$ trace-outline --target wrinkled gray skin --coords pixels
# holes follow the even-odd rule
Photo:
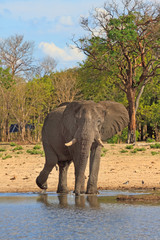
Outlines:
[[[67,103],[59,107],[48,115],[45,120],[42,132],[42,138],[46,161],[43,169],[40,173],[36,180],[37,185],[42,189],[47,189],[47,179],[49,174],[55,165],[59,164],[59,182],[57,192],[60,193],[68,193],[67,184],[67,171],[70,164],[73,161],[75,169],[75,194],[78,195],[82,193],[93,194],[97,194],[97,184],[102,144],[102,140],[107,140],[120,131],[128,125],[128,113],[123,105],[115,102],[105,101],[99,103],[95,103],[92,101],[79,101],[77,102]],[[85,171],[88,158],[90,158],[89,177],[87,187],[87,191],[85,191]]]

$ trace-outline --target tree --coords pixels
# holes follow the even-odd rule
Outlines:
[[[41,78],[42,77],[46,75],[49,75],[53,72],[57,65],[57,63],[54,58],[50,57],[51,56],[47,56],[40,62],[40,66],[38,68],[38,74]]]
[[[132,143],[135,142],[136,118],[136,114],[139,104],[139,100],[147,83],[153,79],[154,77],[159,75],[158,69],[160,68],[160,6],[157,4],[145,3],[135,0],[126,0],[122,2],[123,10],[119,10],[118,5],[114,1],[110,4],[105,4],[103,9],[96,8],[94,12],[90,14],[90,18],[82,18],[81,23],[82,27],[88,32],[90,33],[89,37],[82,38],[74,42],[80,50],[81,50],[88,56],[90,63],[90,67],[102,71],[107,71],[114,79],[115,84],[126,94],[128,102],[128,108],[130,121],[128,134],[128,141]]]
[[[4,69],[1,66],[0,68],[0,100],[1,98],[0,105],[0,120],[1,140],[4,141],[8,141],[9,139],[9,129],[10,111],[10,100],[11,88],[14,86],[15,82],[12,78],[12,77],[10,73],[10,68]]]
[[[78,74],[76,69],[69,69],[65,71],[58,72],[52,75],[53,87],[54,85],[55,90],[55,94],[57,103],[60,104],[64,102],[70,102],[74,100],[77,95],[78,95],[79,91],[77,87],[77,82]]]
[[[33,59],[32,55],[33,53],[34,43],[29,41],[24,41],[24,36],[22,35],[16,35],[10,37],[6,39],[0,41],[0,58],[2,62],[2,65],[6,67],[11,69],[12,77],[14,77],[15,75],[24,74],[22,75],[27,74],[33,70]]]

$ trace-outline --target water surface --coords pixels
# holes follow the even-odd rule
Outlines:
[[[89,196],[83,195],[79,197],[75,197],[73,194],[63,195],[58,195],[55,193],[49,193],[45,195],[33,194],[34,193],[20,194],[0,194],[0,239],[4,240],[15,239],[45,239],[50,240],[54,239],[67,240],[72,239],[79,240],[77,239],[90,240],[94,239],[98,240],[102,239],[113,240],[160,240],[160,206],[137,204],[135,205],[131,204],[119,203],[115,201],[115,196],[122,193],[119,191],[103,191],[97,196]],[[125,194],[132,194],[128,192],[123,192]]]

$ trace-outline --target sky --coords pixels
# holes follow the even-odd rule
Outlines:
[[[97,7],[103,7],[105,0],[0,0],[0,39],[5,39],[12,36],[16,34],[24,36],[24,41],[33,41],[35,44],[34,56],[37,60],[41,60],[47,56],[53,57],[57,63],[57,69],[58,71],[73,67],[78,66],[78,62],[82,62],[85,58],[84,54],[78,51],[78,49],[74,48],[72,40],[74,35],[76,40],[80,37],[84,36],[85,32],[80,25],[80,16],[88,16],[90,11]],[[71,45],[73,47],[68,47]]]

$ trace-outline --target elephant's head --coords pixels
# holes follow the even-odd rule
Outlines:
[[[105,101],[99,103],[95,103],[92,101],[79,101],[68,104],[63,114],[63,129],[65,144],[73,155],[73,159],[75,166],[75,173],[77,177],[77,181],[81,182],[83,177],[87,162],[87,160],[93,145],[97,147],[103,145],[102,140],[106,140],[110,138],[121,130],[128,125],[128,113],[125,107],[121,104],[115,102]],[[79,184],[77,188],[81,187]],[[80,191],[79,189],[76,191]]]

